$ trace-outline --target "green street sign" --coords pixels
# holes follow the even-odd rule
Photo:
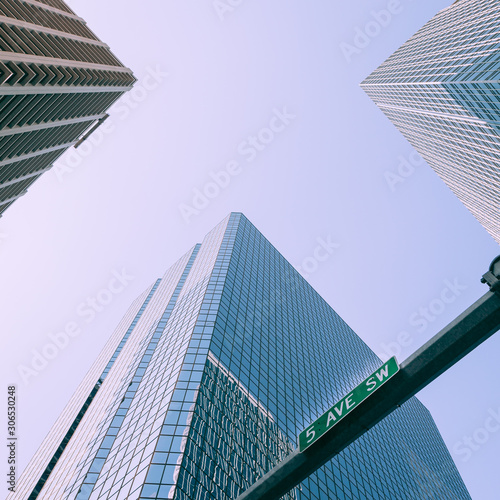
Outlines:
[[[383,385],[399,371],[399,364],[394,356],[385,363],[385,364],[326,412],[307,428],[299,434],[299,451],[302,452],[318,440],[322,436],[329,431],[343,418],[362,402]]]

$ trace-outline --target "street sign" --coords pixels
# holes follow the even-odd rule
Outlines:
[[[359,385],[351,392],[337,403],[320,417],[316,421],[299,434],[299,451],[302,452],[312,445],[322,436],[329,431],[343,418],[364,400],[372,394],[398,372],[400,368],[395,356],[386,362],[385,364]]]

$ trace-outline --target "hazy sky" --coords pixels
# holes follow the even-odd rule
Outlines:
[[[358,84],[450,0],[372,0],[341,2],[242,1],[229,9],[230,2],[145,0],[137,4],[115,0],[66,0],[139,79],[138,87],[115,107],[105,127],[75,153],[69,153],[0,218],[0,302],[2,309],[2,381],[18,384],[20,456],[24,468],[133,299],[231,211],[242,211],[293,265],[310,271],[307,279],[376,353],[382,356],[399,337],[407,345],[399,346],[398,361],[402,361],[488,290],[479,280],[500,248],[362,91]],[[500,420],[500,398],[497,387],[500,340],[498,334],[418,395],[429,408],[474,499],[497,500],[500,489],[499,456]],[[19,372],[70,323],[75,323],[83,331],[34,376],[23,379]],[[321,240],[330,244],[331,258],[320,263],[312,260]],[[106,291],[115,275],[125,273],[123,291],[112,294]],[[89,312],[93,297],[109,303]],[[376,13],[391,8],[391,15]],[[366,28],[371,37],[359,35]]]

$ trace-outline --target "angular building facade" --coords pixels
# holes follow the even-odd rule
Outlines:
[[[22,196],[33,182],[51,167],[54,161],[107,117],[106,111],[122,94],[130,89],[135,80],[132,74],[111,52],[108,46],[99,40],[87,26],[84,20],[78,16],[61,0],[1,0],[0,5],[0,216],[17,199]]]
[[[296,447],[298,434],[324,411],[382,364],[377,357],[267,240],[242,214],[234,213],[227,217],[135,301],[21,477],[16,491],[8,500],[167,499],[185,500],[234,499]],[[287,495],[288,499],[452,500],[471,499],[427,409],[414,397]]]
[[[494,0],[458,0],[440,12],[393,54],[361,84],[363,89],[499,244],[500,241],[500,3]]]

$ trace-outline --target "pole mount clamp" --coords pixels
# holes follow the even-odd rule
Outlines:
[[[496,293],[500,295],[500,256],[494,259],[487,273],[482,276],[481,282],[486,284],[490,287],[491,291]]]

